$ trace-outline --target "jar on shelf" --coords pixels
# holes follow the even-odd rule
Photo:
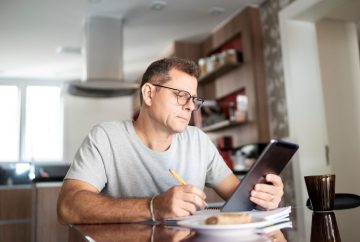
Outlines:
[[[246,95],[238,95],[236,96],[237,110],[244,112],[247,112],[248,110],[248,99]]]
[[[214,70],[214,66],[212,61],[211,58],[207,58],[205,59],[206,63],[206,69],[207,73],[209,73],[213,71]]]
[[[219,53],[218,56],[220,66],[223,66],[226,62],[226,53],[227,52],[223,51]]]
[[[243,95],[237,95],[236,100],[236,106],[237,106],[235,114],[235,118],[237,122],[242,122],[246,120],[247,119],[248,107],[248,100],[247,96]]]
[[[220,67],[220,63],[218,55],[215,54],[210,57],[210,58],[213,68],[214,69],[218,69]]]
[[[237,53],[235,49],[229,49],[225,51],[226,55],[225,56],[225,62],[229,64],[233,64],[238,62],[237,57]]]
[[[198,64],[200,72],[200,76],[203,76],[207,74],[207,67],[206,58],[201,58],[198,60]]]

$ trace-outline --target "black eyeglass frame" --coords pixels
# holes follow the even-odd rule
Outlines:
[[[194,96],[193,96],[187,91],[178,89],[165,86],[157,84],[155,84],[149,83],[153,85],[153,86],[165,88],[172,90],[177,91],[176,98],[177,96],[177,103],[182,106],[187,105],[191,98],[195,107],[194,111],[198,110],[202,105],[204,102],[204,100],[205,99]],[[179,96],[180,92],[183,92],[188,93],[189,97],[185,103],[183,104],[182,105],[179,101]],[[194,101],[197,100],[197,103]]]

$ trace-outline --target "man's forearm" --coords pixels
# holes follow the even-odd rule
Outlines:
[[[149,209],[149,198],[138,198],[116,199],[92,192],[84,190],[80,190],[75,192],[69,196],[59,197],[58,212],[59,220],[64,223],[103,223],[126,222],[134,222],[147,220],[151,218],[151,215]]]

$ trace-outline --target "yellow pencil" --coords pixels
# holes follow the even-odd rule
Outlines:
[[[184,185],[188,184],[178,175],[177,174],[177,173],[171,169],[169,169],[169,171],[173,176],[180,184]],[[208,204],[204,201],[206,207],[208,207]]]
[[[185,185],[187,184],[181,177],[176,174],[176,172],[171,169],[169,169],[169,171],[173,176],[180,184]]]

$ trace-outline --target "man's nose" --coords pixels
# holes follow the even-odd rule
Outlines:
[[[184,106],[186,109],[191,111],[195,110],[196,107],[195,106],[194,99],[193,98],[189,98],[187,102]]]

